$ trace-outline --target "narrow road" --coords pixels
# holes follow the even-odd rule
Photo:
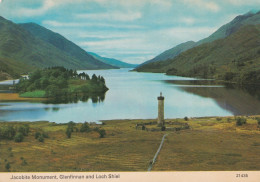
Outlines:
[[[154,163],[155,163],[158,155],[159,154],[164,142],[165,138],[168,134],[165,134],[162,138],[162,140],[158,149],[153,159],[149,165],[148,170],[149,171],[151,171],[152,168]]]

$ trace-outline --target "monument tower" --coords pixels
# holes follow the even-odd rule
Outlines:
[[[164,123],[164,97],[162,96],[162,92],[161,92],[159,97],[158,98],[158,121],[157,121],[159,125],[163,125]]]

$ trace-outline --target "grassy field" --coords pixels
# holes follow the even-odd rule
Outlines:
[[[0,101],[41,101],[45,99],[43,98],[28,98],[20,97],[18,93],[0,93]]]
[[[65,131],[68,125],[45,122],[27,122],[30,126],[30,133],[20,144],[10,140],[0,140],[0,171],[7,171],[5,165],[9,162],[11,167],[10,171],[14,172],[39,171],[141,171],[147,171],[148,166],[158,148],[162,138],[165,133],[169,133],[152,171],[196,171],[201,170],[205,171],[210,170],[260,170],[260,131],[257,125],[257,121],[252,117],[247,117],[247,124],[240,126],[236,126],[234,117],[231,118],[193,118],[186,122],[182,119],[174,119],[166,121],[176,121],[189,124],[191,128],[186,130],[176,131],[148,131],[136,129],[136,123],[155,121],[153,120],[126,120],[104,121],[105,124],[97,126],[106,130],[107,135],[103,138],[99,138],[99,134],[93,131],[88,133],[73,132],[70,139],[66,138]],[[34,135],[36,131],[44,131],[50,136],[42,143],[35,139]],[[24,122],[0,122],[0,126],[8,124],[12,124],[16,126],[26,123]],[[78,129],[82,124],[77,124]],[[93,128],[97,125],[89,125]],[[166,127],[173,127],[169,125]]]
[[[242,126],[236,126],[234,119],[228,122],[225,118],[217,122],[215,118],[207,118],[205,119],[195,119],[189,122],[193,129],[179,132],[180,133],[171,133],[166,139],[165,144],[158,158],[157,162],[154,166],[153,170],[163,171],[172,170],[194,171],[195,170],[207,171],[214,170],[228,171],[239,170],[260,170],[260,128],[258,128],[256,120],[249,118],[247,120],[247,124]]]
[[[43,90],[34,90],[36,91],[28,92],[27,92],[20,94],[20,97],[31,98],[44,98],[45,97],[45,93],[47,93]]]

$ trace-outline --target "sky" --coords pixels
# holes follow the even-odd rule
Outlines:
[[[215,31],[221,26],[229,22],[238,15],[244,14],[250,11],[259,11],[260,4],[260,0],[0,0],[0,16],[17,23],[23,23],[32,22],[36,23],[62,35],[78,45],[86,51],[93,52],[105,57],[114,58],[130,63],[138,64],[153,58],[164,51],[184,42],[192,40],[197,41],[207,37]]]

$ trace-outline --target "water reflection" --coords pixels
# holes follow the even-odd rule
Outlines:
[[[260,91],[259,86],[254,85],[246,86],[241,86],[233,84],[226,84],[212,80],[180,80],[182,81],[176,80],[168,80],[164,82],[166,82],[174,85],[178,85],[178,88],[186,92],[198,95],[207,98],[213,98],[218,105],[224,109],[231,111],[235,115],[256,115],[260,113]]]
[[[227,84],[226,82],[225,87],[228,89],[238,89],[248,93],[256,99],[260,101],[260,85],[245,85],[241,86],[243,85]]]
[[[60,110],[60,108],[58,107],[53,107],[52,110],[54,112],[56,112]]]
[[[92,102],[93,103],[97,103],[104,102],[105,98],[105,93],[96,93],[98,94],[94,94],[88,95],[90,94],[85,94],[67,95],[63,96],[49,99],[43,102],[43,103],[48,104],[63,104],[74,103],[78,103],[79,101],[86,102],[88,102],[90,98]]]

